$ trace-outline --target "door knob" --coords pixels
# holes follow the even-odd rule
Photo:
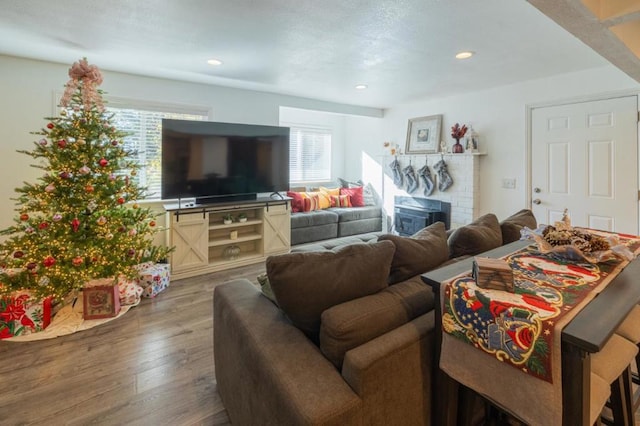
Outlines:
[[[541,191],[541,189],[537,187],[532,190],[536,193],[540,193]]]
[[[541,200],[539,199],[534,199],[532,202],[537,205],[541,204]]]

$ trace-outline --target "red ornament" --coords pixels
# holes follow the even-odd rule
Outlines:
[[[129,249],[127,253],[129,257],[131,257],[135,256],[136,251],[133,249]]]
[[[77,232],[79,228],[80,224],[80,222],[78,218],[75,218],[71,221],[71,225],[74,232]]]
[[[80,256],[76,256],[72,261],[73,265],[75,266],[79,266],[83,264],[84,263],[84,259]]]
[[[27,221],[29,219],[29,215],[25,213],[24,213],[20,215],[20,220],[23,221]]]
[[[152,220],[153,221],[150,221],[149,225],[150,227],[154,227],[156,226],[156,222]]]
[[[118,145],[118,141],[116,140],[112,140],[111,143],[113,146],[117,146]]]
[[[17,259],[21,258],[25,255],[24,254],[23,252],[18,250],[19,251],[14,252],[13,257]]]
[[[47,256],[43,261],[43,265],[46,267],[50,267],[54,265],[56,262],[55,258],[51,256]]]
[[[101,167],[105,167],[109,164],[108,160],[107,160],[104,158],[103,158],[99,160],[99,164]]]
[[[49,226],[48,222],[43,222],[41,223],[40,223],[38,227],[39,227],[39,229],[43,230],[48,228]]]
[[[120,197],[117,199],[117,203],[120,204],[124,204],[126,200],[122,197]]]
[[[37,266],[38,265],[34,262],[29,262],[26,266],[27,269],[30,270],[34,270]]]
[[[47,126],[48,129],[52,129],[56,126],[52,123],[48,123]]]
[[[85,191],[88,193],[92,193],[94,191],[94,187],[90,184],[85,186]]]
[[[69,177],[69,173],[65,171],[64,171],[59,174],[60,178],[64,179],[68,179]]]
[[[66,147],[67,143],[66,140],[62,139],[57,142],[58,147],[62,149]]]

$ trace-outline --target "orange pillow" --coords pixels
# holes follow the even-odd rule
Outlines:
[[[349,195],[332,195],[331,198],[331,207],[352,207],[351,201]]]
[[[365,206],[363,194],[363,187],[355,187],[351,188],[340,188],[340,195],[349,195],[352,208],[353,207],[363,207]]]

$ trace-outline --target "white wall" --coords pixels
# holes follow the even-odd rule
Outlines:
[[[34,162],[29,156],[15,152],[20,149],[31,150],[33,141],[38,139],[29,133],[38,130],[46,125],[45,118],[58,114],[54,99],[55,93],[61,93],[68,78],[68,65],[30,60],[0,55],[0,123],[0,144],[1,148],[0,165],[2,176],[0,183],[0,230],[11,224],[14,217],[14,202],[9,199],[16,196],[14,189],[24,182],[34,182],[40,175],[40,171],[29,166]],[[270,125],[279,125],[281,106],[338,113],[382,117],[382,111],[377,109],[338,104],[302,98],[200,84],[190,83],[111,72],[103,70],[104,82],[101,88],[110,96],[140,101],[201,106],[211,111],[210,120]],[[342,148],[336,161],[339,168],[336,173],[342,173]]]
[[[382,133],[375,142],[379,148],[384,140],[396,142],[404,149],[408,119],[443,113],[442,138],[451,145],[450,127],[456,122],[471,124],[480,135],[480,150],[489,154],[480,157],[480,201],[479,214],[493,212],[501,219],[527,206],[525,182],[526,172],[526,105],[580,98],[621,91],[640,92],[640,84],[612,66],[568,74],[475,92],[464,95],[438,99],[426,99],[385,110]],[[502,189],[501,184],[503,177],[516,178],[516,189]],[[361,150],[372,150],[371,146],[361,146]]]

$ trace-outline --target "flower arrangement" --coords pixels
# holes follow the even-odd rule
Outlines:
[[[451,127],[451,136],[458,141],[465,136],[466,133],[468,129],[466,125],[464,125],[460,126],[459,123],[455,123],[455,125]]]

